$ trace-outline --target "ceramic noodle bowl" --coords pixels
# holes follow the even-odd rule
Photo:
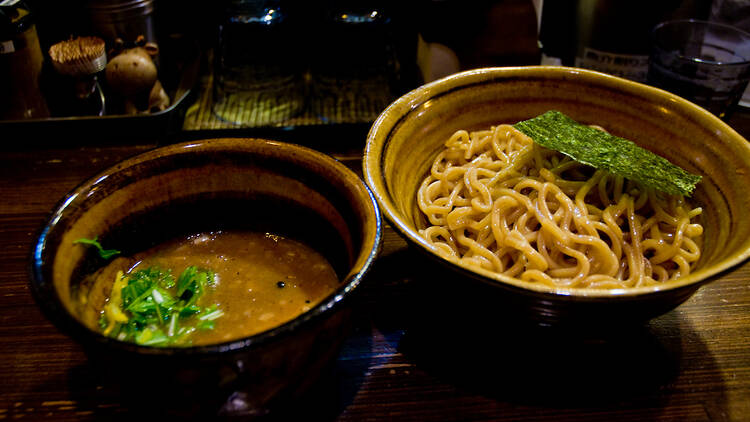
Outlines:
[[[480,69],[459,73],[417,88],[395,101],[380,115],[369,132],[363,165],[366,183],[371,187],[385,216],[394,228],[424,260],[419,271],[432,274],[433,288],[440,286],[455,295],[465,292],[469,301],[483,299],[495,310],[511,310],[511,314],[545,324],[589,325],[642,322],[671,310],[689,298],[696,290],[744,261],[750,252],[750,221],[744,217],[750,213],[750,147],[745,139],[723,122],[705,110],[666,91],[597,72],[574,68],[535,66]],[[550,110],[558,110],[581,123],[598,125],[615,135],[628,139],[703,178],[689,200],[703,209],[699,222],[704,226],[702,255],[688,276],[651,286],[619,289],[557,288],[521,280],[465,264],[441,254],[418,234],[426,219],[417,206],[416,193],[445,141],[457,130],[481,130],[503,123],[511,124],[537,116]]]
[[[266,413],[276,403],[295,396],[304,391],[336,356],[351,323],[352,300],[378,252],[381,233],[380,214],[371,193],[356,174],[328,155],[300,146],[259,139],[212,139],[166,146],[132,157],[82,183],[54,210],[33,251],[31,288],[39,305],[52,322],[82,345],[103,382],[116,387],[129,408],[156,406],[168,415],[183,417],[227,415],[250,416]],[[77,238],[97,238],[103,245],[121,250],[122,256],[131,256],[176,237],[198,233],[235,230],[266,231],[300,241],[321,254],[332,266],[340,282],[322,300],[289,321],[260,333],[211,344],[182,347],[148,347],[107,337],[85,317],[75,294],[88,275],[105,265],[94,250],[74,243]]]

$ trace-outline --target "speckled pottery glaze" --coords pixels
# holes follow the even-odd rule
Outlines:
[[[380,245],[381,223],[378,207],[370,191],[356,174],[328,155],[300,146],[259,139],[210,139],[172,145],[149,151],[124,161],[87,180],[68,195],[53,212],[35,244],[31,265],[31,290],[44,313],[59,328],[82,344],[91,362],[125,393],[129,381],[144,380],[140,374],[154,373],[174,387],[162,388],[158,382],[135,385],[134,400],[148,396],[142,389],[155,388],[161,405],[170,402],[163,394],[172,391],[175,406],[163,408],[165,414],[181,417],[228,415],[233,416],[255,416],[266,413],[272,403],[302,391],[335,356],[350,327],[351,298],[375,260]],[[221,344],[180,348],[150,348],[103,337],[82,314],[73,297],[76,285],[88,274],[105,264],[89,249],[73,243],[76,238],[97,238],[105,245],[117,246],[126,257],[172,237],[201,231],[235,229],[264,230],[300,239],[327,256],[342,280],[338,288],[315,307],[292,320],[266,332]],[[147,408],[155,403],[139,403]]]
[[[419,87],[398,99],[379,116],[368,135],[363,164],[365,180],[372,190],[386,218],[412,247],[428,258],[423,264],[426,272],[433,272],[452,291],[478,287],[483,295],[495,295],[499,307],[512,306],[521,314],[544,324],[589,324],[644,321],[668,311],[685,301],[701,286],[746,260],[750,250],[750,144],[726,124],[705,110],[677,96],[656,88],[597,72],[567,67],[534,66],[478,69],[456,74]],[[418,234],[419,211],[416,202],[417,189],[446,139],[458,129],[482,129],[502,123],[512,123],[534,117],[554,108],[583,123],[600,125],[612,133],[630,140],[703,177],[691,200],[703,207],[704,242],[702,258],[689,276],[652,287],[611,290],[585,289],[556,289],[464,265],[455,260],[442,257]]]

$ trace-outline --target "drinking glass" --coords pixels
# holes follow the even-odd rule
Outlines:
[[[660,23],[652,30],[652,51],[649,59],[648,82],[653,85],[677,94],[699,105],[723,119],[728,117],[732,110],[737,104],[750,80],[750,34],[732,26],[713,22],[694,20],[674,20]]]
[[[241,127],[255,127],[281,125],[301,112],[305,102],[303,71],[305,64],[300,61],[299,40],[295,38],[286,11],[279,0],[230,0],[224,11],[219,27],[218,43],[215,50],[213,92],[214,97],[213,112],[218,119]]]

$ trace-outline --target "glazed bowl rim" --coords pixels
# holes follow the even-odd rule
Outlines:
[[[260,138],[229,137],[196,140],[156,147],[124,159],[88,178],[66,193],[50,212],[32,245],[29,282],[34,299],[47,318],[63,332],[83,343],[93,343],[137,354],[177,357],[202,356],[216,356],[237,351],[257,348],[278,338],[291,335],[312,321],[332,313],[346,302],[357,289],[365,275],[371,270],[381,248],[382,238],[382,219],[377,202],[371,190],[352,170],[328,154],[301,145]],[[348,276],[342,280],[337,288],[316,305],[291,320],[260,333],[221,343],[182,347],[159,347],[143,346],[110,338],[88,328],[68,311],[58,295],[52,280],[45,280],[42,269],[46,265],[52,265],[42,259],[47,244],[48,234],[68,210],[76,205],[75,199],[92,190],[110,174],[159,158],[202,152],[220,151],[259,154],[264,146],[280,151],[281,160],[289,156],[304,157],[304,162],[320,164],[333,171],[339,182],[353,176],[350,192],[362,202],[363,208],[369,210],[366,220],[372,225],[372,236],[362,239],[363,247],[355,252]],[[356,192],[359,187],[364,190]]]
[[[644,98],[653,101],[657,98],[696,120],[710,122],[714,127],[718,127],[735,141],[742,141],[742,146],[750,158],[750,143],[724,122],[703,108],[665,90],[597,71],[573,67],[536,65],[530,66],[489,67],[459,72],[423,85],[403,95],[390,104],[377,118],[368,132],[363,159],[363,173],[365,181],[375,196],[381,211],[390,224],[409,245],[446,266],[487,284],[561,298],[600,300],[611,300],[615,298],[629,298],[699,286],[746,261],[750,256],[750,244],[720,262],[700,271],[662,284],[640,287],[620,289],[568,288],[551,287],[537,283],[527,282],[459,262],[457,258],[444,256],[417,233],[391,203],[389,193],[379,191],[380,184],[385,185],[382,159],[390,138],[390,134],[407,116],[432,99],[466,87],[517,79],[529,78],[559,80],[571,80],[576,79]]]

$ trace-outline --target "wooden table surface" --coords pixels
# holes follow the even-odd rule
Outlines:
[[[438,309],[435,313],[415,315],[413,304],[422,298],[409,270],[413,256],[393,230],[386,226],[383,252],[362,288],[355,327],[336,362],[307,396],[269,415],[268,419],[361,421],[366,420],[515,420],[735,421],[750,420],[750,264],[743,265],[702,289],[679,308],[632,330],[594,338],[542,328],[516,328],[515,321],[471,321],[471,313],[447,317],[454,309]],[[129,406],[100,383],[79,346],[60,333],[39,311],[28,288],[30,251],[36,235],[52,207],[79,182],[122,159],[154,147],[156,143],[136,141],[117,145],[35,145],[24,139],[3,139],[0,151],[0,291],[0,420],[52,420],[133,419]],[[349,146],[346,150],[327,151],[359,171],[361,148]],[[739,113],[729,123],[750,139],[750,113]]]

